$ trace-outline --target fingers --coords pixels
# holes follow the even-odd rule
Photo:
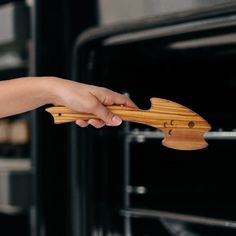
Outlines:
[[[87,127],[89,125],[88,122],[87,122],[83,120],[76,120],[76,122],[75,123],[82,128]]]
[[[79,126],[83,128],[88,126],[89,124],[96,128],[101,128],[106,124],[101,120],[95,119],[91,119],[87,121],[81,120],[76,120],[76,121],[75,123]]]
[[[113,126],[117,126],[121,124],[122,122],[121,118],[115,115],[104,106],[104,105],[99,102],[98,102],[95,109],[93,111],[94,114],[102,120],[108,125]]]
[[[91,125],[96,128],[101,128],[106,125],[109,126],[116,126],[120,125],[122,121],[120,120],[122,119],[118,118],[118,121],[113,121],[113,124],[112,122],[106,123],[104,121],[97,119],[91,119],[87,121],[81,120],[76,120],[76,122],[75,123],[82,128],[84,128],[88,126],[89,125]],[[112,116],[115,118],[113,119],[117,119],[117,117],[116,116]]]
[[[113,126],[117,126],[121,124],[122,123],[122,119],[116,115],[115,115],[105,107],[108,105],[121,105],[131,107],[137,107],[137,105],[127,96],[113,91],[105,88],[101,88],[97,91],[96,89],[96,93],[91,93],[94,95],[92,100],[91,98],[89,102],[93,105],[91,111],[92,109],[92,113],[102,120],[108,125]]]
[[[113,102],[113,104],[120,105],[124,105],[124,106],[137,108],[137,106],[128,96],[117,93],[114,94],[116,94],[115,98]]]
[[[108,89],[94,86],[84,85],[82,85],[89,89],[89,93],[84,97],[85,104],[83,105],[83,109],[77,109],[80,110],[84,110],[84,112],[94,114],[99,119],[92,119],[86,122],[87,121],[83,121],[79,120],[75,123],[81,127],[85,127],[89,125],[89,124],[95,127],[96,128],[100,128],[104,126],[105,125],[113,126],[117,126],[121,124],[122,123],[122,119],[116,115],[114,115],[111,111],[107,109],[106,105],[122,105],[124,106],[137,108],[137,105],[127,96],[113,91]],[[87,98],[85,97],[88,96]]]
[[[117,126],[121,124],[122,123],[122,119],[119,117],[115,115],[102,104],[97,98],[93,97],[92,96],[86,106],[86,113],[91,113],[95,115],[98,119],[91,119],[87,121],[81,120],[77,120],[76,123],[78,125],[81,127],[87,127],[89,124],[95,127],[96,128],[100,128],[104,126],[105,124],[109,126]]]
[[[137,107],[137,106],[128,96],[114,91],[103,87],[91,86],[90,84],[89,89],[91,93],[95,97],[104,105],[122,105],[130,107]]]

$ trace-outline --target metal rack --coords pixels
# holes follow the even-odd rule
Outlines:
[[[130,217],[137,218],[144,218],[160,220],[163,219],[179,221],[181,222],[188,223],[198,224],[210,226],[214,226],[228,228],[236,229],[236,221],[232,221],[221,219],[217,219],[205,217],[189,215],[185,214],[179,214],[168,212],[155,210],[141,209],[137,209],[131,208],[129,209],[124,209],[120,210],[120,214],[126,218],[132,218]],[[130,235],[132,234],[126,233],[126,235]]]
[[[148,139],[155,139],[159,140],[164,137],[163,133],[158,130],[140,130],[136,128],[132,130],[130,127],[130,123],[126,122],[123,129],[124,141],[124,177],[123,181],[124,181],[123,195],[124,209],[120,209],[120,213],[124,218],[124,230],[125,236],[129,236],[133,235],[132,233],[131,220],[133,218],[154,219],[159,221],[166,220],[173,220],[177,222],[196,224],[200,225],[213,226],[231,229],[236,229],[236,221],[201,216],[163,211],[147,209],[136,208],[132,208],[130,197],[131,194],[140,194],[138,195],[146,194],[147,191],[146,186],[132,186],[130,182],[130,168],[131,164],[130,155],[130,142],[144,143]],[[205,139],[210,140],[236,140],[236,131],[223,131],[220,129],[217,131],[213,131],[205,133]]]
[[[134,130],[127,132],[126,133],[127,139],[131,141],[131,140],[133,141],[140,142],[140,143],[145,141],[145,139],[162,139],[164,138],[164,134],[161,132],[157,130],[158,131],[142,130],[134,129]],[[205,133],[204,138],[207,140],[218,140],[222,139],[227,140],[236,140],[236,131],[213,131]]]

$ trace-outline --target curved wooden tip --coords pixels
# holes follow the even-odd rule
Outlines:
[[[162,142],[163,145],[170,148],[181,150],[196,150],[204,148],[208,146],[208,144],[204,138],[204,134],[210,130],[211,128],[210,124],[203,118],[195,112],[188,108],[184,106],[172,101],[159,98],[150,98],[152,105],[150,111],[154,112],[157,111],[162,114],[165,114],[166,121],[164,123],[163,127],[159,128],[164,132],[165,136]]]
[[[159,127],[161,131],[163,131],[166,137],[162,140],[162,144],[167,147],[180,150],[196,150],[204,148],[208,146],[208,144],[204,138],[204,134],[209,131],[211,127],[209,123],[195,112],[188,108],[175,102],[168,100],[160,98],[150,98],[152,106],[150,110],[153,112],[157,111],[162,114],[165,114],[166,121],[164,122],[163,127]]]
[[[185,130],[174,130],[170,133],[172,134],[165,134],[165,138],[162,140],[162,144],[167,147],[170,148],[181,150],[196,150],[206,148],[208,145],[204,138],[204,133],[206,132],[189,132]]]

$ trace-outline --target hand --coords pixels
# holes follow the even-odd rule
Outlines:
[[[91,119],[87,121],[81,120],[77,120],[75,123],[81,127],[85,127],[89,125],[89,124],[97,128],[101,128],[105,125],[114,126],[120,125],[122,121],[119,117],[115,115],[104,106],[111,105],[122,105],[130,107],[137,107],[134,102],[125,95],[118,93],[106,88],[80,83],[73,81],[57,78],[53,78],[54,84],[55,85],[49,88],[53,88],[53,93],[56,95],[54,100],[54,105],[62,105],[67,107],[73,110],[96,115],[100,119]]]

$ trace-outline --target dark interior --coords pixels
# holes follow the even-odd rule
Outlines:
[[[120,129],[107,127],[100,131],[91,129],[83,138],[89,147],[81,150],[82,157],[89,156],[88,167],[92,167],[85,176],[91,174],[92,178],[88,180],[94,188],[87,187],[92,218],[88,221],[97,228],[101,223],[107,231],[122,231],[125,220],[121,217],[120,210],[127,207],[125,191],[125,171],[128,171],[129,186],[132,190],[128,194],[129,208],[156,210],[229,221],[236,221],[236,209],[234,184],[235,176],[235,139],[226,139],[220,136],[222,132],[233,132],[235,128],[236,111],[235,106],[236,97],[235,56],[236,43],[224,41],[224,36],[235,33],[235,27],[212,30],[178,34],[166,37],[156,37],[146,40],[137,40],[130,43],[122,42],[111,44],[104,44],[93,51],[93,56],[90,62],[93,68],[89,78],[91,83],[99,84],[129,95],[141,109],[150,109],[150,97],[165,98],[177,102],[190,108],[206,119],[212,126],[212,131],[217,132],[217,139],[208,139],[209,146],[205,149],[194,151],[181,151],[170,149],[162,146],[160,138],[127,139],[129,132],[136,131],[155,132],[154,128],[134,123],[123,123]],[[165,235],[182,235],[168,232],[174,229],[169,222],[153,219],[137,219],[131,217],[128,229],[135,235],[154,235],[161,232]],[[185,232],[194,232],[198,235],[233,235],[234,230],[230,228],[214,227],[210,225],[192,224],[181,223]],[[138,193],[138,186],[144,187],[144,192]],[[126,157],[130,166],[126,170]],[[94,149],[92,153],[87,149]]]

